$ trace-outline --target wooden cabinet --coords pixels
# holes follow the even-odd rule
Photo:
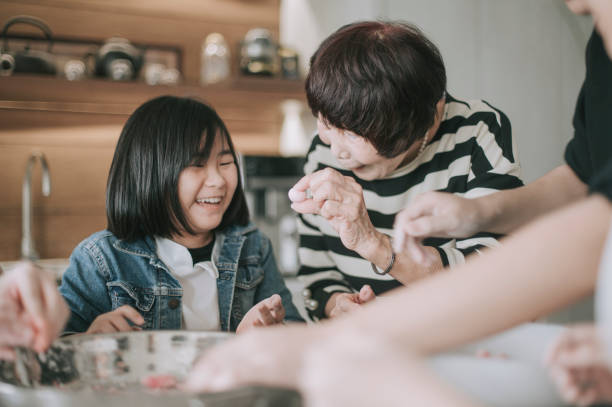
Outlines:
[[[269,78],[243,77],[236,74],[226,82],[206,87],[195,85],[198,81],[200,44],[204,37],[212,31],[221,32],[233,46],[251,27],[260,26],[278,32],[278,0],[227,1],[215,0],[140,1],[130,0],[7,0],[0,3],[0,22],[18,14],[30,14],[44,19],[56,34],[67,37],[103,39],[115,35],[123,36],[135,42],[179,46],[183,49],[184,86],[151,86],[137,82],[116,82],[94,79],[72,82],[59,78],[28,75],[0,76],[0,161],[4,170],[0,182],[0,260],[18,259],[20,252],[21,230],[21,187],[27,158],[33,152],[39,151],[45,154],[49,163],[52,181],[51,196],[43,197],[41,193],[40,168],[35,167],[33,183],[33,233],[37,250],[43,258],[67,257],[78,242],[97,230],[105,228],[105,193],[106,181],[116,142],[125,121],[134,109],[148,99],[164,94],[195,97],[212,105],[226,123],[238,150],[244,154],[278,154],[278,140],[282,123],[281,102],[287,99],[305,100],[303,82]]]

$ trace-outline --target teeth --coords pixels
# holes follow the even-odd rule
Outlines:
[[[198,199],[197,202],[200,203],[217,204],[221,202],[221,198],[205,198],[203,199]]]

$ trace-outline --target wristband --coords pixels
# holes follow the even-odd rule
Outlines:
[[[394,265],[396,257],[395,253],[392,248],[391,253],[391,257],[390,262],[386,269],[385,270],[381,270],[373,263],[371,263],[372,270],[377,274],[380,275],[385,275],[389,273]]]

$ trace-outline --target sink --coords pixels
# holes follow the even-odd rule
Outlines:
[[[58,282],[60,281],[64,272],[68,267],[69,263],[69,259],[65,258],[58,258],[56,259],[40,259],[34,262],[36,264],[44,270],[52,274]],[[5,272],[10,270],[22,261],[16,260],[14,261],[0,261],[0,266]]]

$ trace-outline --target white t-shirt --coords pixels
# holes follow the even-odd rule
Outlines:
[[[220,331],[220,324],[217,284],[217,280],[219,276],[218,271],[212,261],[204,261],[193,265],[192,257],[187,248],[169,239],[156,237],[157,255],[179,282],[183,290],[182,305],[183,325],[186,330],[209,330]]]

